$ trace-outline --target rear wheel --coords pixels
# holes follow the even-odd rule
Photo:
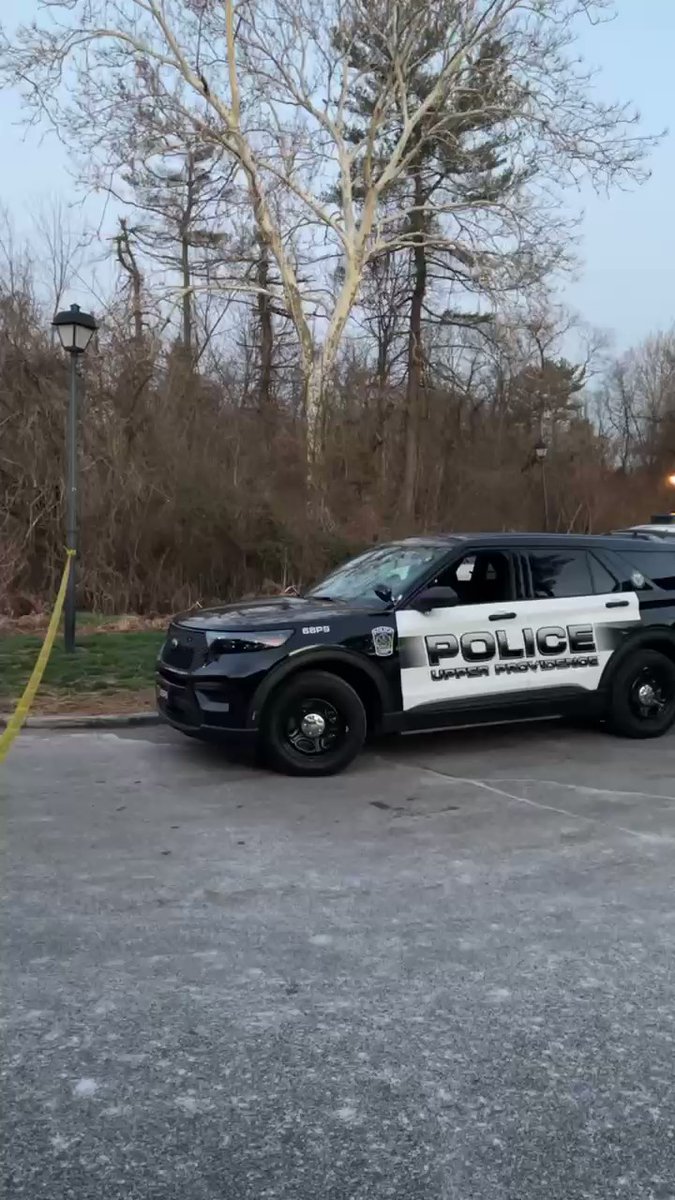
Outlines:
[[[652,650],[643,650],[631,655],[619,669],[612,681],[608,717],[609,728],[619,735],[634,738],[648,738],[660,736],[669,730],[675,722],[675,663],[663,654]]]
[[[361,749],[367,733],[367,719],[362,701],[353,688],[338,676],[323,671],[306,671],[294,676],[273,693],[264,710],[261,734],[263,755],[272,767],[287,774],[317,776],[337,773],[346,767]]]

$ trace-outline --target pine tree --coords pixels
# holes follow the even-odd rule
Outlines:
[[[487,319],[484,314],[445,306],[437,314],[430,306],[430,294],[435,284],[445,284],[474,298],[486,290],[487,259],[491,285],[495,286],[495,253],[479,245],[467,250],[467,239],[455,237],[456,215],[490,206],[521,188],[533,172],[532,164],[515,164],[509,153],[509,122],[520,100],[519,87],[510,74],[507,48],[501,40],[489,36],[465,62],[451,108],[430,108],[416,129],[404,177],[396,183],[388,199],[391,211],[400,214],[398,245],[390,252],[408,254],[410,277],[406,399],[405,470],[402,500],[407,516],[414,519],[420,433],[424,417],[425,327],[435,321],[464,324]],[[432,7],[422,0],[394,0],[397,39],[413,39],[416,68],[402,84],[398,100],[398,121],[375,149],[374,162],[366,167],[377,170],[377,159],[386,163],[410,108],[417,109],[431,93],[438,78],[436,62],[439,47],[447,41],[448,23],[458,19],[458,4],[453,0]],[[355,69],[360,72],[360,83],[351,96],[354,142],[361,140],[392,67],[391,42],[382,38],[380,28],[364,19],[349,31],[349,52]],[[510,252],[504,249],[503,278],[510,279],[514,264]],[[341,50],[347,45],[343,31]]]

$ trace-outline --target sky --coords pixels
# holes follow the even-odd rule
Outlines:
[[[599,90],[604,99],[632,101],[641,112],[645,132],[670,131],[650,158],[651,178],[643,186],[599,196],[588,190],[570,196],[570,203],[584,210],[581,251],[583,263],[577,279],[565,287],[562,299],[592,325],[609,331],[619,352],[651,333],[675,325],[675,87],[672,82],[675,57],[675,0],[616,0],[617,18],[613,23],[584,28],[579,49],[587,60],[601,68]],[[24,228],[31,213],[57,199],[68,205],[75,200],[64,149],[53,137],[40,138],[37,132],[20,127],[21,110],[18,96],[0,91],[0,163],[4,164],[0,201],[11,211],[19,229]],[[3,21],[8,29],[20,20],[27,22],[37,13],[38,0],[0,0]],[[76,204],[69,219],[76,228],[82,211]],[[87,296],[76,291],[71,298],[87,304]]]

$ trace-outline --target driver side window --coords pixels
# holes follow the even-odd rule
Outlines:
[[[511,602],[516,598],[511,555],[497,550],[480,550],[470,552],[433,580],[435,585],[452,588],[457,594],[460,605],[469,605]]]

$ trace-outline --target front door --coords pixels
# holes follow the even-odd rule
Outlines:
[[[468,552],[432,583],[454,588],[460,601],[456,606],[435,608],[425,613],[409,608],[397,612],[403,711],[443,710],[465,703],[489,703],[492,696],[504,696],[523,687],[518,675],[497,669],[499,664],[514,661],[523,652],[523,631],[527,615],[518,561],[514,555],[501,549],[482,548]]]
[[[456,606],[433,609],[425,614],[410,608],[397,612],[403,710],[420,713],[521,702],[542,693],[597,690],[604,667],[626,628],[640,618],[635,596],[595,593],[586,551],[553,551],[526,553],[481,548],[467,553],[435,582],[454,588],[461,602]]]

